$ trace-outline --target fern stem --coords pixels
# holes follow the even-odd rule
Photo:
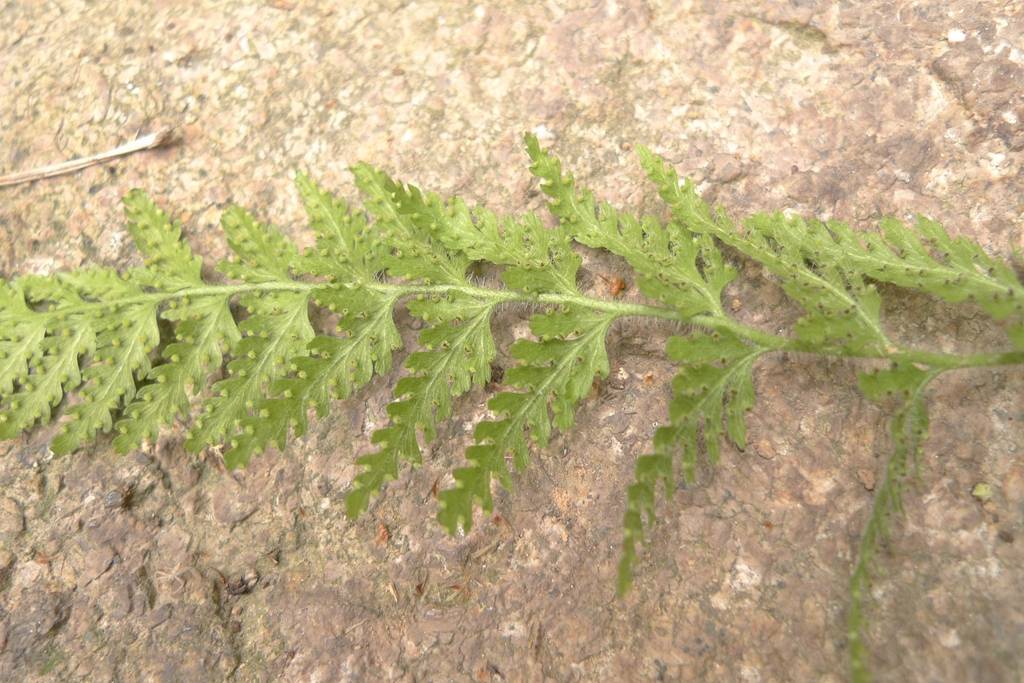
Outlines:
[[[728,331],[758,345],[769,349],[839,357],[886,360],[919,364],[943,370],[1024,364],[1024,351],[971,354],[962,355],[911,349],[892,349],[880,352],[853,350],[841,347],[826,347],[810,346],[805,343],[782,336],[765,332],[730,319],[715,316],[701,315],[688,319],[691,323],[713,330]]]
[[[1000,353],[990,353],[959,355],[922,351],[902,351],[886,357],[896,361],[903,361],[928,365],[934,368],[945,370],[978,367],[990,367],[1008,365],[1024,364],[1024,351]]]
[[[366,282],[358,285],[379,292],[402,296],[437,295],[456,293],[495,303],[537,303],[555,305],[571,305],[613,314],[617,317],[650,317],[678,321],[686,320],[676,310],[662,307],[594,298],[581,295],[546,293],[531,295],[511,290],[465,285],[447,285],[411,284],[380,282]],[[307,292],[323,286],[323,283],[288,280],[256,283],[229,284],[187,288],[166,292],[155,292],[113,301],[93,301],[41,311],[40,314],[49,317],[60,317],[97,309],[116,308],[146,303],[161,303],[176,300],[209,296],[229,297],[241,294],[264,292]]]
[[[1024,364],[1024,351],[961,355],[910,349],[892,349],[884,351],[859,351],[841,347],[813,347],[785,336],[769,333],[739,322],[723,315],[699,315],[687,318],[673,308],[589,297],[584,295],[545,292],[533,295],[511,290],[472,285],[398,283],[378,281],[362,282],[358,286],[399,297],[459,294],[494,303],[535,303],[559,306],[575,306],[611,314],[616,317],[643,317],[689,323],[712,330],[727,331],[766,349],[840,357],[887,360],[915,363],[945,370],[963,368]],[[171,301],[209,296],[230,297],[241,294],[264,292],[307,292],[326,285],[319,282],[288,280],[256,283],[225,284],[186,288],[167,292],[154,292],[112,301],[90,301],[39,312],[43,316],[57,318],[94,310],[111,309],[147,303],[158,304]]]
[[[319,286],[318,284],[294,281],[279,282],[249,283],[234,285],[210,285],[202,287],[185,288],[168,292],[156,292],[110,301],[89,301],[71,306],[64,306],[38,312],[39,315],[56,318],[88,311],[108,308],[112,309],[139,304],[150,303],[158,304],[169,301],[208,296],[232,296],[245,293],[279,291],[291,291],[296,292],[309,291]]]
[[[491,301],[497,303],[536,303],[556,305],[576,306],[612,314],[617,317],[651,317],[682,322],[686,320],[681,314],[670,308],[595,298],[579,295],[552,293],[543,293],[536,295],[525,294],[513,290],[488,288],[469,285],[426,285],[383,283],[378,282],[364,285],[378,291],[393,293],[397,292],[401,295],[424,295],[458,293],[480,300]]]
[[[863,633],[866,623],[864,613],[870,588],[871,570],[879,545],[889,536],[888,521],[890,515],[901,510],[901,484],[907,473],[908,460],[917,458],[927,427],[927,421],[924,403],[924,393],[929,384],[946,370],[933,369],[913,388],[903,405],[893,417],[891,427],[894,450],[885,464],[881,483],[876,489],[868,521],[863,530],[849,582],[850,602],[847,615],[847,631],[851,678],[854,683],[869,683],[872,679],[867,663],[868,655]]]
[[[699,315],[688,319],[692,323],[716,331],[726,331],[766,348],[780,350],[796,350],[793,340],[786,337],[765,332],[723,316]]]

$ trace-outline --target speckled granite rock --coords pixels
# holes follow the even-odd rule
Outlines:
[[[83,263],[132,264],[136,258],[120,218],[119,197],[141,186],[182,217],[191,244],[210,261],[225,253],[216,218],[227,202],[246,204],[308,244],[290,174],[304,168],[351,197],[346,165],[364,158],[418,184],[511,211],[540,205],[518,142],[521,130],[534,129],[604,198],[646,210],[662,210],[631,157],[632,145],[649,144],[699,181],[705,195],[737,211],[787,208],[867,225],[882,214],[927,213],[1001,254],[1023,247],[1024,9],[1019,2],[793,2],[357,3],[265,2],[0,2],[0,173],[102,150],[158,125],[177,125],[184,144],[59,179],[0,191],[0,273],[46,272]],[[471,424],[458,421],[446,429],[423,470],[408,473],[356,525],[345,521],[341,501],[372,428],[381,422],[390,386],[379,380],[286,454],[268,454],[243,473],[227,474],[214,457],[187,457],[175,431],[148,452],[118,459],[105,444],[56,461],[46,451],[48,429],[0,447],[0,677],[9,680],[153,681],[242,680],[603,680],[838,681],[845,678],[844,614],[846,578],[886,437],[885,413],[859,398],[850,365],[793,357],[766,359],[756,371],[759,394],[747,453],[726,452],[723,465],[667,505],[635,590],[624,602],[612,599],[620,521],[633,458],[647,448],[653,420],[665,416],[669,368],[658,349],[669,330],[618,328],[612,341],[613,380],[585,404],[574,432],[557,439],[499,505],[500,515],[465,538],[447,539],[433,522],[432,484],[460,458]],[[872,656],[880,680],[1016,681],[1024,677],[1024,551],[1023,374],[1015,370],[951,374],[933,390],[933,430],[920,476],[874,592]],[[1000,343],[983,319],[909,297],[889,306],[899,334],[944,348]],[[752,268],[729,296],[749,322],[773,327],[793,316],[775,288]],[[461,402],[464,415],[478,414],[485,396],[476,393]],[[589,259],[590,275],[615,272],[611,259]],[[980,481],[994,492],[984,503],[970,495]]]

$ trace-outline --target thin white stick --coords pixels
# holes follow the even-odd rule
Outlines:
[[[52,177],[74,172],[122,156],[167,145],[173,138],[173,129],[166,128],[156,132],[145,135],[111,150],[89,156],[49,165],[32,170],[0,176],[0,187],[5,187]]]

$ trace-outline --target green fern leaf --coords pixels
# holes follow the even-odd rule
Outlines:
[[[250,213],[240,207],[234,206],[227,209],[222,216],[221,223],[229,244],[235,255],[233,259],[219,264],[217,268],[231,278],[251,283],[287,282],[291,280],[291,271],[299,265],[299,255],[295,246],[278,231],[267,225],[260,224]]]
[[[839,221],[830,221],[828,227],[837,239],[826,245],[834,259],[841,260],[850,270],[856,270],[872,279],[927,293],[949,302],[974,301],[994,319],[1003,320],[1011,316],[1019,318],[1024,308],[1024,287],[1009,264],[989,256],[978,244],[963,237],[952,238],[939,223],[919,216],[914,230],[893,218],[883,219],[880,232],[856,233]],[[1024,336],[1019,322],[1009,331],[1018,348],[1024,348]]]
[[[608,311],[597,311],[565,304],[561,309],[530,317],[530,329],[536,340],[518,340],[509,351],[518,364],[505,373],[504,383],[523,391],[498,393],[487,404],[501,419],[481,422],[475,429],[475,444],[465,452],[470,465],[454,471],[455,487],[439,493],[438,521],[451,533],[471,529],[474,504],[479,503],[486,512],[492,510],[491,482],[494,477],[506,487],[512,486],[505,457],[510,454],[517,471],[527,467],[529,447],[526,430],[538,446],[545,447],[553,426],[564,430],[572,427],[575,406],[590,392],[595,377],[608,376],[608,361],[604,343],[610,325],[619,314]],[[495,262],[510,265],[502,273],[502,280],[511,288],[537,297],[556,295],[571,300],[581,297],[575,280],[582,259],[573,251],[566,227],[546,229],[533,217],[505,224],[506,249],[487,248]],[[477,220],[489,231],[487,215],[479,215]],[[472,240],[463,236],[460,245],[472,244]],[[463,232],[472,235],[470,226],[462,225]],[[471,256],[482,254],[466,247]]]
[[[51,328],[39,344],[38,353],[33,357],[31,372],[19,380],[19,387],[14,393],[7,396],[0,414],[0,439],[12,439],[39,421],[46,423],[50,418],[52,409],[62,400],[64,393],[72,390],[80,384],[82,379],[78,359],[92,350],[95,344],[95,331],[91,326],[79,323],[62,325]]]
[[[435,223],[446,214],[441,200],[434,194],[424,194],[415,186],[398,183],[379,170],[365,164],[357,164],[352,170],[357,187],[364,193],[367,209],[376,219],[375,226],[391,249],[382,259],[389,272],[394,276],[428,284],[438,283],[467,284],[466,270],[471,260],[460,252],[447,249],[435,233]]]
[[[724,440],[742,450],[746,442],[746,415],[755,401],[752,366],[764,352],[789,351],[852,359],[888,359],[892,369],[860,376],[861,388],[870,399],[900,401],[892,422],[893,448],[861,542],[850,584],[849,638],[853,678],[866,681],[863,615],[873,556],[901,502],[900,488],[911,460],[916,462],[928,423],[923,396],[927,384],[945,370],[1024,364],[1023,287],[1011,267],[923,218],[913,230],[889,219],[878,233],[858,234],[844,224],[758,213],[736,226],[723,211],[709,207],[663,160],[641,148],[641,162],[673,212],[669,223],[630,214],[595,199],[530,135],[526,148],[559,227],[549,230],[536,215],[509,218],[404,184],[363,163],[352,169],[368,215],[337,199],[303,173],[296,180],[317,245],[301,253],[283,234],[238,208],[228,208],[221,221],[234,257],[217,267],[230,281],[204,282],[201,263],[182,239],[181,227],[140,191],[125,198],[129,229],[145,264],[121,274],[103,267],[0,281],[0,438],[12,438],[52,418],[59,403],[69,405],[53,450],[68,453],[117,422],[116,448],[124,453],[158,437],[161,426],[192,414],[192,405],[228,355],[227,375],[214,385],[187,434],[190,450],[228,442],[224,460],[232,468],[307,431],[311,412],[325,416],[331,403],[391,369],[393,352],[403,345],[393,318],[399,304],[425,323],[387,409],[389,422],[372,436],[375,451],[364,457],[347,502],[348,513],[357,516],[404,462],[417,463],[459,396],[487,382],[496,352],[491,326],[494,311],[508,303],[543,310],[529,317],[530,337],[511,344],[514,366],[504,374],[505,389],[486,403],[492,415],[477,425],[465,465],[454,472],[454,487],[440,493],[438,521],[452,533],[471,529],[475,507],[492,511],[494,484],[511,488],[513,472],[527,467],[531,445],[545,447],[555,429],[568,430],[596,380],[609,374],[606,338],[615,319],[637,316],[692,325],[696,331],[669,339],[667,355],[679,365],[668,423],[655,431],[653,452],[635,460],[635,481],[627,491],[619,591],[628,589],[647,529],[654,522],[659,484],[671,495],[677,458],[686,479],[693,479],[699,452],[715,463]],[[893,346],[882,329],[878,281],[933,294],[950,302],[974,300],[994,319],[1004,320],[1017,351],[961,355]],[[723,259],[720,243],[763,266],[804,310],[793,335],[777,335],[748,326],[725,315],[720,299],[737,272]],[[635,270],[640,292],[657,304],[595,298],[579,292],[577,243],[617,254]],[[502,282],[476,281],[470,274],[494,272],[496,266]],[[156,359],[162,326],[174,334]]]
[[[741,239],[733,236],[731,244],[742,252],[761,260],[768,270],[778,276],[786,293],[805,308],[808,313],[797,322],[797,337],[816,346],[834,342],[845,348],[861,351],[883,351],[892,346],[882,328],[880,318],[881,298],[873,285],[869,284],[855,271],[846,268],[843,258],[828,258],[835,253],[826,249],[834,243],[832,235],[822,222],[777,214],[750,216],[744,223],[747,232]]]
[[[753,215],[744,222],[745,232],[740,233],[723,211],[714,212],[697,194],[691,181],[680,182],[677,174],[665,161],[645,148],[640,148],[640,157],[645,170],[680,223],[693,232],[713,236],[759,263],[779,278],[784,291],[805,309],[806,314],[797,324],[797,337],[815,347],[828,343],[853,351],[883,353],[892,347],[882,328],[880,320],[880,297],[873,286],[865,282],[859,271],[849,268],[835,247],[834,238],[822,222],[786,217],[779,213]]]
[[[138,278],[143,284],[169,290],[202,284],[201,272],[202,262],[182,239],[180,223],[173,220],[153,202],[145,192],[136,189],[129,192],[123,200],[128,229],[135,244],[144,257],[146,268],[139,272]]]
[[[891,418],[890,427],[894,450],[886,463],[881,483],[877,486],[868,521],[864,528],[849,585],[851,600],[847,616],[848,647],[850,652],[851,678],[855,683],[866,683],[872,679],[867,664],[867,651],[862,634],[865,625],[864,608],[868,598],[872,567],[879,545],[888,537],[890,520],[894,513],[902,513],[902,488],[911,460],[917,461],[929,427],[929,422],[924,396],[926,388],[943,370],[939,369],[923,370],[909,364],[897,364],[892,369],[880,372],[859,374],[859,385],[869,400],[886,401],[897,398],[901,405]]]
[[[335,330],[345,336],[316,335],[308,344],[308,355],[294,356],[287,375],[272,382],[266,395],[258,400],[254,409],[243,417],[225,455],[225,462],[231,467],[243,466],[272,444],[283,449],[290,433],[300,436],[308,429],[307,413],[311,408],[321,417],[327,414],[331,397],[346,398],[375,375],[390,371],[392,351],[401,347],[401,340],[393,321],[393,309],[400,295],[398,291],[372,289],[377,273],[384,268],[381,258],[385,252],[381,242],[371,239],[368,224],[362,216],[352,213],[346,203],[336,198],[304,174],[299,174],[296,183],[317,239],[316,246],[302,256],[297,268],[306,273],[325,276],[344,284],[317,288],[312,295],[316,305],[340,316]]]
[[[663,226],[653,218],[638,219],[605,203],[597,203],[590,191],[578,189],[571,174],[563,175],[560,162],[540,146],[536,136],[526,135],[526,143],[533,174],[541,180],[541,188],[550,197],[549,208],[560,220],[574,239],[590,247],[605,249],[624,258],[639,273],[638,286],[645,295],[671,305],[687,316],[703,313],[722,314],[721,295],[723,288],[736,277],[735,269],[725,263],[710,237],[702,235],[691,235],[674,224]]]
[[[46,317],[34,313],[26,304],[24,294],[16,284],[0,283],[0,396],[9,396],[14,390],[15,385],[21,382],[27,377],[29,370],[29,362],[38,354],[40,346],[46,333]]]
[[[170,424],[177,416],[187,416],[190,410],[191,401],[206,385],[211,368],[220,368],[224,351],[239,342],[240,336],[228,304],[228,296],[201,298],[163,311],[160,317],[176,323],[175,340],[166,346],[162,355],[165,362],[153,367],[147,375],[149,383],[140,388],[134,401],[124,409],[124,418],[117,423],[118,436],[114,440],[115,448],[122,454],[138,448],[145,440],[155,441],[161,427]]]
[[[671,337],[667,344],[667,356],[683,366],[673,381],[674,397],[670,404],[670,425],[658,428],[654,439],[655,453],[638,458],[635,468],[634,482],[627,491],[627,508],[624,520],[624,537],[618,575],[618,592],[623,595],[633,584],[633,568],[638,558],[636,546],[645,538],[644,527],[654,524],[656,487],[659,481],[663,483],[666,497],[672,496],[674,455],[681,449],[684,478],[691,483],[694,479],[698,452],[701,443],[712,465],[718,461],[723,430],[731,443],[741,450],[746,447],[745,415],[756,403],[751,371],[753,363],[771,348],[745,342],[731,332],[717,332],[709,334],[698,333],[687,337]]]
[[[214,444],[235,433],[264,392],[267,384],[286,375],[293,359],[307,354],[307,342],[315,336],[307,314],[309,292],[275,292],[243,297],[240,303],[253,314],[238,326],[242,336],[231,348],[232,359],[227,365],[229,377],[216,383],[213,388],[214,396],[206,400],[201,414],[196,418],[185,445],[190,451],[197,451],[205,446]]]
[[[147,374],[137,370],[149,383],[141,387],[117,424],[118,435],[114,441],[115,448],[122,453],[135,449],[144,441],[156,439],[162,426],[169,424],[178,416],[189,412],[191,398],[204,388],[210,368],[221,366],[223,349],[238,340],[238,333],[228,305],[228,295],[217,297],[202,297],[196,300],[175,300],[159,314],[163,319],[176,324],[175,341],[167,345],[162,354],[165,362],[152,367]],[[133,280],[149,288],[166,291],[202,286],[201,261],[182,240],[180,223],[174,221],[143,192],[134,189],[124,200],[129,232],[145,258],[146,269],[134,272]],[[126,385],[126,399],[131,398],[132,388]]]
[[[397,400],[387,407],[391,423],[372,436],[379,449],[359,459],[365,470],[358,475],[346,502],[349,515],[355,517],[366,509],[372,496],[387,481],[397,477],[400,462],[418,463],[421,458],[417,432],[420,428],[427,443],[435,438],[435,423],[451,414],[451,399],[488,380],[495,351],[490,331],[490,318],[495,306],[511,298],[497,293],[480,299],[460,294],[458,288],[468,284],[466,269],[474,259],[507,266],[501,277],[510,288],[533,294],[560,292],[579,295],[574,282],[579,261],[563,231],[546,229],[534,215],[517,220],[502,220],[484,209],[471,210],[458,199],[446,203],[434,194],[424,194],[413,186],[397,183],[379,171],[363,165],[354,170],[358,185],[368,197],[368,205],[379,225],[397,247],[384,259],[390,273],[430,285],[441,283],[455,287],[444,297],[409,303],[410,312],[435,325],[422,333],[419,341],[427,350],[413,353],[405,365],[411,373],[398,383],[395,393]]]
[[[674,487],[673,460],[670,455],[656,453],[640,456],[635,463],[634,482],[627,490],[627,504],[623,522],[624,532],[623,546],[618,569],[617,591],[620,596],[625,595],[632,586],[635,566],[638,559],[637,544],[645,541],[645,527],[654,526],[656,515],[656,492],[659,482],[663,484],[665,497],[670,498]]]
[[[327,276],[337,281],[345,282],[357,280],[362,281],[373,279],[377,272],[383,269],[381,258],[384,253],[383,242],[372,238],[367,221],[361,214],[352,212],[347,204],[322,188],[306,174],[299,174],[295,180],[312,228],[316,236],[316,247],[303,255],[300,267],[303,272],[315,275]]]
[[[267,397],[260,400],[252,413],[242,418],[239,432],[231,441],[231,447],[224,457],[229,467],[244,466],[256,455],[271,445],[284,449],[290,430],[298,437],[303,435],[308,427],[307,412],[312,408],[320,418],[328,413],[331,398],[348,398],[354,390],[366,384],[374,375],[387,373],[391,367],[391,353],[401,346],[401,339],[394,325],[392,311],[397,299],[396,293],[387,296],[369,292],[354,292],[338,288],[323,288],[314,294],[316,303],[334,312],[345,310],[336,328],[344,337],[317,335],[308,343],[309,355],[293,359],[289,376],[274,381]]]
[[[124,277],[109,269],[91,268],[50,278],[30,277],[7,289],[6,307],[15,335],[7,344],[18,341],[26,333],[42,347],[42,356],[36,355],[28,375],[22,362],[28,359],[16,345],[12,350],[14,360],[7,376],[21,387],[11,395],[15,384],[4,382],[8,396],[7,407],[0,418],[3,424],[2,435],[13,436],[31,426],[38,419],[48,420],[52,408],[61,401],[65,393],[85,382],[78,404],[73,407],[61,433],[52,443],[53,449],[57,454],[69,452],[100,430],[109,430],[115,411],[135,394],[135,371],[146,372],[149,362],[148,355],[159,339],[155,318],[156,301],[148,298],[134,276]],[[40,312],[28,307],[27,302],[47,310]],[[26,292],[27,298],[14,292]]]
[[[359,458],[357,462],[365,468],[356,478],[353,489],[346,499],[347,511],[352,519],[365,510],[371,497],[387,481],[397,478],[399,462],[419,463],[422,459],[416,431],[422,428],[424,440],[429,443],[436,437],[436,424],[451,415],[452,400],[475,386],[482,386],[490,377],[490,364],[497,353],[489,325],[496,302],[455,295],[445,298],[410,301],[409,311],[432,325],[421,333],[419,340],[423,350],[412,353],[405,364],[408,374],[399,381],[395,389],[396,400],[387,407],[391,424],[374,432],[371,441],[379,447],[377,451]]]
[[[478,503],[486,513],[492,510],[491,480],[496,477],[507,489],[511,484],[505,457],[510,454],[517,470],[523,470],[528,462],[528,443],[524,432],[528,428],[533,441],[542,448],[547,445],[553,426],[563,430],[572,427],[575,405],[589,394],[595,377],[607,377],[609,369],[604,337],[616,315],[566,307],[563,311],[533,316],[530,321],[531,331],[540,341],[520,340],[513,344],[509,352],[520,363],[505,373],[504,383],[523,391],[498,393],[487,405],[500,419],[479,423],[475,431],[476,444],[467,449],[466,458],[471,464],[454,472],[455,487],[440,492],[438,520],[451,533],[471,530],[474,503]]]
[[[478,298],[460,293],[457,288],[470,284],[465,273],[472,260],[463,252],[446,247],[456,233],[450,225],[452,219],[443,201],[434,194],[424,194],[415,186],[398,183],[379,170],[362,163],[353,168],[356,183],[367,199],[367,207],[376,219],[375,227],[385,235],[393,248],[382,259],[390,274],[428,285],[446,284],[456,288],[429,299],[419,299],[409,303],[408,310],[431,325],[419,335],[423,350],[411,354],[404,365],[409,373],[396,384],[395,399],[388,407],[390,424],[374,433],[371,440],[379,449],[356,461],[365,468],[356,478],[346,501],[349,516],[355,518],[368,507],[370,499],[387,481],[397,477],[400,462],[419,464],[421,457],[417,430],[422,429],[426,442],[434,440],[437,422],[451,415],[451,399],[488,380],[495,349],[490,330],[490,317],[501,297]]]
[[[92,357],[83,374],[85,385],[80,394],[81,402],[73,407],[61,433],[53,440],[52,449],[58,455],[74,451],[85,441],[93,438],[98,431],[109,431],[113,424],[113,413],[135,396],[135,374],[145,375],[150,369],[149,354],[159,341],[155,302],[122,307],[117,310],[119,319],[112,320],[96,333],[95,349],[91,349]]]
[[[671,427],[666,428],[683,448],[683,471],[688,482],[694,479],[697,456],[697,445],[702,441],[710,463],[715,464],[719,460],[723,423],[730,441],[740,450],[746,447],[745,413],[753,406],[755,399],[752,377],[752,366],[758,357],[771,349],[745,342],[727,332],[710,335],[700,334],[686,338],[671,337],[667,345],[668,357],[684,365],[673,381],[674,398],[670,404]],[[666,431],[662,433],[657,442],[666,443]],[[703,431],[703,439],[698,439],[698,429]]]
[[[214,396],[206,400],[201,414],[195,421],[185,445],[189,450],[196,451],[233,435],[273,381],[286,375],[294,358],[308,355],[307,343],[315,334],[308,318],[310,290],[295,290],[290,279],[292,268],[299,266],[300,258],[295,246],[276,230],[258,223],[244,210],[232,206],[221,219],[230,244],[237,258],[218,267],[231,277],[251,283],[279,285],[280,289],[272,287],[242,296],[239,302],[251,315],[238,326],[242,336],[232,346],[227,378],[213,385]]]
[[[560,249],[568,244],[562,231],[546,229],[534,213],[515,219],[498,216],[483,207],[470,208],[457,198],[449,201],[447,209],[448,219],[433,222],[439,240],[449,249],[461,252],[472,260],[536,270],[541,270],[552,262],[551,248]]]

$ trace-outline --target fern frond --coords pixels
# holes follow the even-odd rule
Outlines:
[[[294,244],[273,227],[259,223],[250,213],[241,207],[233,206],[225,211],[221,219],[221,226],[225,233],[228,243],[235,255],[232,259],[219,263],[217,268],[230,278],[251,283],[291,282],[292,269],[300,265],[299,253]]]
[[[87,324],[47,326],[46,335],[39,340],[30,364],[30,372],[18,378],[18,389],[5,395],[5,403],[0,415],[0,438],[7,439],[13,438],[34,425],[38,421],[45,423],[50,419],[52,410],[62,399],[65,393],[75,389],[81,382],[79,358],[92,350],[95,345],[95,330]]]
[[[146,440],[154,441],[161,427],[171,423],[177,416],[189,414],[190,400],[204,388],[210,368],[220,368],[224,348],[238,340],[238,332],[228,305],[228,296],[182,300],[174,300],[158,316],[176,325],[174,341],[163,350],[162,356],[165,362],[150,368],[148,372],[137,371],[135,375],[148,381],[136,393],[127,387],[125,397],[135,399],[125,407],[122,419],[117,422],[118,435],[114,441],[115,448],[122,454],[138,447]],[[128,229],[144,258],[146,268],[135,272],[133,279],[141,285],[170,292],[203,285],[200,260],[182,240],[181,226],[156,205],[144,192],[134,190],[125,197],[124,203]],[[69,443],[69,449],[78,445]]]
[[[488,402],[488,408],[500,418],[479,423],[474,431],[475,444],[465,452],[470,465],[454,471],[455,486],[439,493],[438,521],[451,533],[471,530],[474,505],[478,504],[486,513],[494,509],[490,483],[496,478],[506,489],[512,485],[505,456],[510,456],[516,470],[521,471],[528,465],[529,439],[542,448],[547,444],[554,426],[565,431],[573,425],[575,406],[590,393],[595,378],[606,377],[609,371],[605,340],[610,324],[622,314],[611,310],[595,310],[567,303],[581,297],[576,281],[581,259],[571,248],[571,232],[565,223],[557,229],[546,229],[533,217],[505,224],[506,249],[480,245],[476,232],[493,233],[494,221],[485,214],[476,215],[481,227],[475,232],[465,221],[455,224],[464,234],[460,242],[472,257],[486,254],[497,263],[510,265],[502,272],[502,280],[511,288],[539,298],[549,294],[563,297],[567,302],[555,310],[532,316],[529,321],[534,340],[517,340],[509,351],[518,364],[505,373],[504,384],[523,391],[499,393]]]
[[[559,227],[549,230],[535,214],[509,218],[407,185],[364,163],[352,168],[367,214],[335,197],[303,173],[295,179],[317,244],[303,253],[280,232],[239,208],[228,208],[221,221],[234,257],[216,267],[225,278],[204,279],[200,260],[182,238],[181,226],[138,190],[124,199],[129,229],[145,264],[121,274],[102,267],[0,281],[0,438],[12,438],[52,418],[66,400],[61,434],[51,442],[55,453],[70,452],[116,423],[115,447],[122,453],[157,439],[161,428],[180,417],[189,425],[187,448],[226,444],[225,463],[233,468],[308,431],[310,414],[327,415],[333,398],[344,398],[392,366],[392,354],[403,345],[394,320],[399,305],[424,323],[387,407],[388,423],[373,433],[374,452],[363,457],[347,500],[347,513],[356,517],[403,463],[417,463],[462,394],[487,382],[497,352],[491,328],[495,310],[508,303],[530,307],[529,336],[510,345],[514,366],[504,373],[504,389],[487,402],[491,415],[476,425],[464,466],[454,470],[454,487],[439,493],[438,521],[451,533],[471,530],[475,508],[492,511],[495,483],[510,489],[513,473],[527,467],[531,445],[545,447],[555,429],[569,430],[581,403],[610,369],[605,339],[616,319],[635,316],[692,325],[692,331],[670,338],[665,352],[679,366],[667,424],[655,431],[653,452],[636,458],[634,483],[628,488],[618,591],[627,591],[647,528],[654,523],[658,485],[671,495],[677,462],[691,481],[701,452],[714,464],[725,441],[742,450],[746,442],[746,414],[754,404],[753,365],[766,352],[789,351],[850,359],[888,359],[893,369],[859,377],[862,390],[873,401],[892,395],[901,401],[891,423],[893,447],[864,532],[850,582],[849,641],[854,680],[867,680],[863,613],[873,561],[891,515],[901,507],[900,487],[910,461],[917,458],[928,425],[923,392],[930,381],[946,370],[1024,364],[1023,287],[1011,267],[924,218],[913,229],[888,219],[877,233],[855,233],[847,225],[762,213],[735,224],[721,209],[712,209],[662,159],[641,148],[641,162],[674,215],[668,223],[635,215],[594,199],[533,136],[526,136],[527,152]],[[1006,320],[1017,350],[960,355],[894,346],[883,329],[875,281],[918,290],[951,302],[973,300],[995,320]],[[725,314],[720,299],[737,272],[723,257],[722,245],[762,265],[804,311],[792,335],[775,334],[745,325]],[[594,297],[579,291],[577,243],[616,254],[629,264],[648,303]],[[474,281],[478,262],[496,267],[501,283]],[[226,376],[206,389],[227,356]],[[158,355],[162,327],[172,334]],[[191,420],[193,401],[202,403],[201,413]]]
[[[437,423],[451,415],[451,399],[488,380],[495,349],[490,329],[490,317],[501,298],[469,296],[457,289],[469,284],[466,272],[472,260],[462,252],[445,245],[452,244],[449,212],[440,198],[433,194],[423,194],[417,187],[396,182],[381,171],[362,163],[353,169],[357,186],[365,195],[368,209],[376,218],[375,226],[387,236],[392,248],[382,261],[390,274],[426,285],[448,285],[455,288],[409,302],[408,311],[431,325],[420,334],[419,342],[424,349],[410,354],[404,366],[409,373],[396,384],[394,401],[388,406],[389,424],[374,433],[371,440],[379,449],[356,460],[364,469],[356,478],[346,501],[348,515],[354,518],[366,509],[372,496],[388,481],[397,478],[401,461],[417,464],[422,460],[417,432],[421,429],[427,443],[435,439]]]
[[[409,303],[409,311],[434,326],[420,334],[420,344],[427,350],[413,353],[405,365],[409,373],[395,388],[396,401],[387,407],[391,423],[373,434],[372,441],[380,447],[357,461],[366,468],[358,475],[347,500],[347,512],[353,517],[365,510],[372,495],[387,481],[397,477],[400,462],[418,463],[421,457],[417,433],[420,428],[427,443],[435,438],[435,423],[450,416],[452,398],[486,382],[490,376],[490,363],[496,352],[490,330],[490,318],[496,306],[515,297],[498,290],[487,296],[467,296],[463,289],[468,283],[465,272],[472,261],[483,260],[506,267],[500,276],[508,287],[532,296],[555,295],[580,297],[575,278],[581,259],[572,251],[566,231],[546,229],[535,216],[503,220],[483,209],[471,209],[459,200],[445,202],[438,197],[392,180],[381,172],[364,165],[355,169],[357,184],[368,197],[368,205],[385,232],[400,239],[400,245],[386,261],[390,273],[429,285],[449,285],[442,297]],[[526,448],[521,432],[527,422],[510,424],[509,444],[514,444],[520,466],[525,466]],[[446,502],[459,498],[461,515],[471,515],[472,495],[442,493],[442,515],[457,505]],[[546,442],[547,422],[539,418],[535,405],[523,415],[533,421],[533,430],[546,430],[536,440]],[[552,408],[556,415],[569,413],[557,399],[567,388],[554,384],[545,391],[555,392]],[[548,335],[545,316],[534,317],[534,334]],[[467,476],[467,468],[455,472],[457,483]],[[540,398],[546,415],[548,394],[541,391]],[[473,446],[467,454],[472,463],[477,452]],[[568,382],[573,373],[563,372],[562,382]],[[515,369],[506,376],[512,383],[517,375]],[[431,254],[428,265],[424,265],[423,253]],[[587,387],[591,384],[593,372],[588,372]],[[480,472],[470,476],[481,480]],[[545,349],[558,346],[552,341]]]
[[[519,218],[501,217],[482,207],[469,208],[460,200],[456,198],[449,201],[447,210],[449,215],[448,219],[434,223],[438,238],[450,249],[460,251],[472,260],[541,271],[552,261],[551,248],[557,248],[555,242],[567,247],[567,241],[561,231],[547,229],[535,214],[527,214]]]
[[[867,651],[862,634],[865,624],[864,610],[869,594],[872,566],[879,546],[889,535],[889,523],[892,515],[902,512],[902,486],[908,472],[909,461],[918,459],[929,427],[928,417],[924,394],[928,384],[940,374],[943,370],[923,370],[908,364],[899,364],[889,370],[873,373],[861,373],[859,383],[864,394],[873,401],[886,401],[896,398],[901,404],[890,420],[890,427],[893,451],[885,465],[884,474],[876,490],[869,518],[863,530],[856,559],[849,583],[851,600],[847,616],[847,631],[852,680],[856,683],[866,683],[872,679],[867,664]]]
[[[111,270],[92,268],[51,278],[26,277],[6,289],[5,314],[14,333],[7,339],[9,366],[3,383],[8,394],[6,407],[0,415],[0,436],[11,437],[33,425],[37,419],[49,420],[51,409],[61,401],[64,395],[84,382],[79,403],[71,409],[71,417],[53,444],[55,452],[62,453],[74,449],[78,443],[111,426],[113,412],[134,394],[134,372],[148,369],[148,354],[159,339],[155,318],[155,302],[149,299],[132,277],[123,277]],[[29,371],[25,374],[26,348],[17,344],[24,341],[26,335],[37,343],[41,353],[32,354]]]
[[[216,444],[235,433],[270,383],[286,375],[293,360],[308,353],[307,343],[315,335],[308,318],[309,292],[275,292],[242,297],[241,304],[253,314],[237,326],[242,336],[231,348],[232,360],[227,364],[228,377],[213,385],[214,396],[205,401],[201,414],[196,418],[185,443],[186,448],[194,452],[208,445]]]

